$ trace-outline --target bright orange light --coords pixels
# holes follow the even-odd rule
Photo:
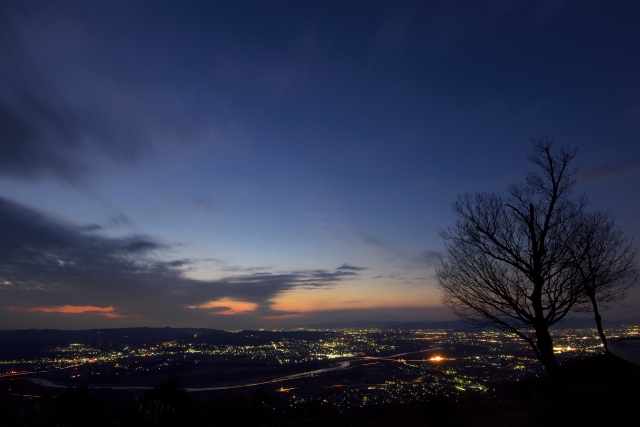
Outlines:
[[[438,362],[444,360],[446,360],[447,359],[441,356],[434,356],[429,359],[431,361]]]
[[[204,304],[188,306],[187,308],[196,309],[203,309],[222,308],[225,310],[213,312],[214,314],[233,315],[241,313],[252,312],[257,308],[257,304],[249,302],[233,300],[229,298],[223,298],[218,300],[210,301]]]

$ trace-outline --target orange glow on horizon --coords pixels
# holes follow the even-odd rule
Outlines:
[[[64,305],[62,306],[36,307],[27,309],[27,311],[32,312],[38,311],[48,313],[54,313],[77,314],[89,312],[95,312],[100,315],[111,318],[118,318],[129,317],[115,313],[115,308],[111,306],[106,307],[88,306],[82,306]]]
[[[329,301],[321,299],[314,300],[309,298],[302,300],[281,297],[276,300],[271,309],[282,311],[317,312],[335,310],[361,310],[386,308],[390,309],[403,308],[429,308],[434,305],[424,304],[422,301],[416,302],[416,300],[408,301],[392,301],[381,299],[375,299],[363,300],[355,302],[350,301],[346,302],[338,300],[333,301]]]
[[[311,291],[304,289],[292,289],[277,296],[272,300],[273,304],[271,308],[276,311],[310,313],[337,310],[350,310],[387,309],[391,310],[408,308],[415,309],[427,309],[433,307],[441,307],[439,301],[440,295],[430,291],[427,287],[413,288],[408,287],[397,289],[394,293],[389,293],[387,284],[375,283],[354,280],[348,283],[343,283],[338,291],[333,287],[315,289]]]
[[[303,317],[303,313],[294,313],[292,314],[275,315],[269,316],[263,316],[262,319],[271,320],[292,319]]]
[[[243,313],[251,312],[255,311],[258,305],[256,303],[234,300],[227,298],[223,298],[218,300],[210,301],[206,303],[198,305],[187,306],[187,308],[194,309],[205,309],[222,308],[225,310],[213,312],[212,314],[233,315]]]

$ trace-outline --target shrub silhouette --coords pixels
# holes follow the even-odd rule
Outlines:
[[[96,417],[100,410],[100,401],[91,395],[87,384],[77,384],[75,385],[69,385],[67,389],[55,402],[54,407],[55,419],[58,426],[82,426],[92,424],[96,425]]]
[[[423,404],[424,417],[430,427],[445,427],[451,425],[453,421],[453,417],[455,410],[455,402],[449,397],[440,393],[436,393],[427,398]]]
[[[180,426],[189,424],[193,414],[193,403],[191,398],[179,384],[179,378],[176,374],[172,374],[166,381],[157,385],[145,394],[138,408],[138,420],[141,425],[151,427]]]

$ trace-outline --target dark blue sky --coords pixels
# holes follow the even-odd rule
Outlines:
[[[531,170],[529,137],[552,136],[558,145],[578,146],[581,169],[576,194],[587,193],[591,208],[610,209],[633,238],[640,236],[640,165],[640,7],[632,2],[542,1],[451,2],[128,2],[49,2],[7,1],[0,8],[0,227],[6,235],[0,270],[1,287],[0,327],[76,327],[128,325],[208,326],[221,328],[300,325],[352,319],[438,319],[452,316],[440,306],[432,269],[443,247],[437,231],[453,223],[450,204],[464,191],[501,191]],[[609,318],[629,317],[637,311],[633,306],[609,311]]]

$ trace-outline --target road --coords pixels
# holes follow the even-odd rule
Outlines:
[[[351,365],[351,361],[343,361],[338,363],[338,366],[310,371],[268,379],[250,380],[244,382],[228,385],[221,386],[197,387],[185,387],[186,392],[196,392],[225,390],[264,385],[303,378],[310,377],[328,372],[346,369]],[[355,356],[350,359],[394,361],[403,363],[406,361],[396,358],[411,354],[435,351],[441,349],[441,346],[427,349],[381,357],[382,356]],[[127,390],[142,390],[153,389],[153,387],[143,386],[89,386],[98,389]],[[48,387],[61,388],[66,388],[69,386],[56,384],[46,379],[34,378],[29,378],[34,383]]]

